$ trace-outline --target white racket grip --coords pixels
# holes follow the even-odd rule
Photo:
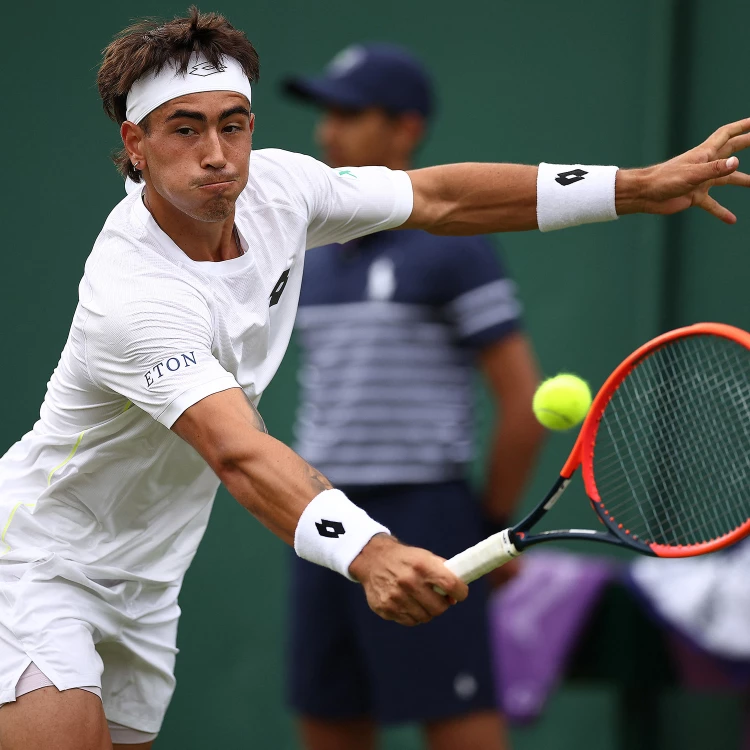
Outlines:
[[[519,551],[510,540],[510,528],[489,537],[446,561],[445,565],[462,580],[467,584],[479,578],[489,572],[501,566],[519,555]]]

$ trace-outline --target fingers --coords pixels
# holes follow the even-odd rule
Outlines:
[[[735,155],[729,158],[717,160],[702,164],[694,164],[690,166],[688,179],[690,183],[697,186],[710,180],[717,180],[725,177],[736,171],[739,165],[739,160]]]
[[[391,619],[398,623],[409,627],[428,622],[435,616],[439,615],[448,608],[447,604],[431,613],[416,597],[410,596],[403,599],[399,602],[398,606],[389,612],[385,619]]]
[[[715,181],[715,185],[733,185],[745,187],[750,187],[750,174],[736,171],[729,175],[718,179]]]
[[[443,613],[454,604],[465,599],[468,594],[468,586],[461,581],[444,566],[442,560],[435,558],[435,562],[428,568],[414,570],[416,575],[405,578],[400,583],[401,587],[407,596],[400,601],[401,606],[416,623],[424,623]],[[446,592],[445,594],[437,593],[436,588]],[[439,581],[443,586],[438,586],[432,581]]]
[[[727,158],[732,155],[741,151],[750,146],[750,133],[746,133],[729,139],[724,146],[720,148],[717,155],[723,158]]]
[[[367,575],[362,580],[371,609],[384,618],[408,626],[424,623],[443,613],[452,605],[465,599],[468,594],[468,587],[444,565],[444,560],[422,549],[393,544],[384,546]],[[435,591],[436,586],[446,593],[442,595]]]
[[[442,598],[449,597],[458,602],[464,601],[469,593],[468,585],[459,578],[441,562],[439,567],[435,569],[430,580],[433,590],[439,589]]]
[[[394,594],[386,605],[378,613],[386,619],[392,620],[407,626],[412,626],[428,622],[435,617],[445,612],[451,605],[451,600],[438,594],[421,580],[405,580],[400,583],[400,591]]]
[[[724,147],[731,138],[742,135],[750,130],[750,118],[746,118],[723,126],[717,130],[707,139],[706,144],[712,147],[718,152]]]
[[[716,200],[706,194],[702,199],[698,205],[709,213],[725,223],[730,224],[736,223],[737,219],[735,215],[716,201]]]

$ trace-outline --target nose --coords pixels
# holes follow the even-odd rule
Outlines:
[[[211,129],[205,134],[205,148],[201,166],[208,169],[223,169],[227,164],[227,160],[224,154],[221,140],[218,133]]]

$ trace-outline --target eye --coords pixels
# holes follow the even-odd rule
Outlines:
[[[228,125],[224,128],[224,132],[231,133],[239,132],[243,129],[241,125],[231,124],[233,125]]]
[[[186,136],[190,135],[194,132],[193,129],[187,126],[183,126],[178,128],[177,128],[175,132],[181,135]]]

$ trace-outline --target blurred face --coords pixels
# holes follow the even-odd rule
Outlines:
[[[401,167],[402,160],[408,160],[415,145],[403,117],[392,117],[379,108],[369,108],[359,111],[353,111],[336,108],[330,108],[325,111],[318,124],[316,131],[316,139],[321,150],[325,161],[330,167],[349,166],[363,166],[380,165]]]
[[[231,215],[237,198],[247,184],[254,118],[244,95],[231,92],[208,92],[187,95],[171,100],[149,114],[147,132],[131,123],[123,123],[123,139],[134,160],[141,159],[143,173],[149,187],[180,211],[197,220],[208,222],[221,222]]]

